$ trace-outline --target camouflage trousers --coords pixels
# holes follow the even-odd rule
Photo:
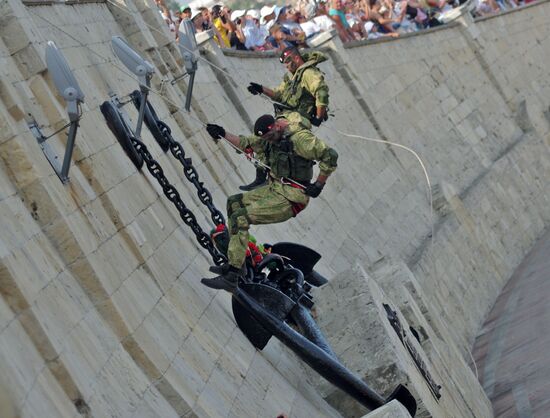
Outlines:
[[[228,251],[229,264],[240,269],[244,262],[249,239],[249,226],[253,224],[271,224],[283,222],[295,216],[293,209],[294,202],[306,206],[309,200],[300,190],[284,186],[279,183],[273,182],[267,185],[245,193],[233,195],[228,198],[227,205],[228,228],[230,236]]]

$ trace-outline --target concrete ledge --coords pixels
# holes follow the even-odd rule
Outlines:
[[[195,40],[196,38],[197,45],[201,45],[205,43],[214,36],[212,30],[207,30],[209,31],[201,32],[200,32],[195,35]]]
[[[474,19],[474,22],[477,23],[489,20],[506,15],[513,13],[519,12],[524,10],[544,3],[550,1],[550,0],[540,0],[521,6],[517,8],[497,13],[487,16],[479,17]]]
[[[335,29],[329,31],[320,33],[312,38],[308,41],[307,40],[308,47],[313,48],[318,47],[324,44],[329,41],[334,37],[338,35]]]
[[[411,416],[408,412],[403,405],[396,400],[394,400],[387,404],[366,415],[363,416],[363,418],[410,418]]]
[[[25,0],[21,2],[26,6],[36,6],[51,5],[55,3],[61,3],[60,1],[48,0]]]
[[[223,48],[225,49],[221,49],[224,55],[233,57],[246,58],[252,58],[256,59],[261,58],[271,58],[276,57],[280,54],[280,50],[258,51],[248,51],[228,49]]]
[[[403,34],[396,38],[382,38],[371,40],[365,40],[353,41],[343,44],[346,49],[359,47],[369,45],[382,43],[396,41],[407,38],[415,37],[455,27],[461,25],[455,21],[451,23],[445,24],[437,27],[426,29],[420,31],[409,33]]]

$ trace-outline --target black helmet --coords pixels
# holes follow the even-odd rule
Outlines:
[[[275,120],[273,116],[268,114],[267,114],[260,116],[256,121],[254,127],[254,134],[257,136],[262,136],[269,132],[273,127]]]
[[[285,62],[288,57],[293,55],[297,55],[301,56],[299,51],[298,50],[295,46],[288,46],[290,47],[286,47],[282,52],[279,58],[280,62],[283,63]]]

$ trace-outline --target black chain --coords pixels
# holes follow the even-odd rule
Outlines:
[[[174,186],[170,184],[164,173],[162,168],[158,162],[154,160],[144,143],[132,136],[130,138],[134,147],[143,159],[150,173],[155,177],[162,188],[165,195],[176,207],[183,222],[191,228],[200,246],[206,249],[212,257],[213,261],[217,266],[227,262],[227,258],[221,253],[217,249],[214,245],[209,235],[205,233],[198,223],[194,214],[186,206]],[[211,195],[205,190],[209,197],[211,203]]]
[[[183,172],[188,181],[192,183],[197,190],[197,194],[200,201],[207,207],[211,214],[211,219],[216,225],[225,224],[225,220],[223,214],[215,207],[211,193],[205,188],[202,182],[200,182],[198,173],[192,163],[192,158],[186,158],[185,152],[181,144],[172,137],[171,130],[167,124],[161,121],[157,121],[157,125],[162,134],[169,144],[170,151],[175,158],[179,160],[183,167]]]

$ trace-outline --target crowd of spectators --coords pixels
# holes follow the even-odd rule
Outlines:
[[[309,39],[320,33],[335,29],[343,42],[384,37],[397,37],[401,34],[413,32],[447,23],[457,15],[457,8],[468,0],[298,0],[294,6],[264,6],[260,9],[232,10],[226,5],[216,5],[211,8],[201,7],[195,10],[183,5],[178,11],[169,11],[160,0],[156,0],[165,22],[177,37],[179,23],[185,18],[191,19],[197,32],[212,30],[216,41],[222,48],[261,51],[275,49],[282,49],[289,46],[306,47]],[[517,7],[532,0],[470,0],[474,2],[472,10],[475,16],[484,16]]]

